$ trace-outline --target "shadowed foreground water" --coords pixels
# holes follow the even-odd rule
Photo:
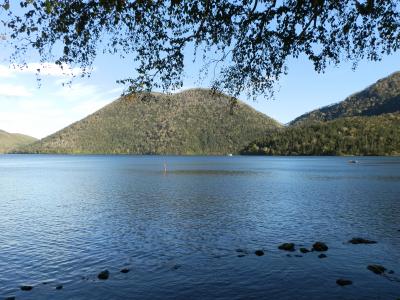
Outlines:
[[[11,296],[21,299],[305,299],[398,299],[400,295],[400,158],[358,158],[359,164],[348,164],[348,158],[193,157],[115,156],[8,156],[0,156],[0,299]],[[284,252],[277,247],[283,242],[294,242],[298,250],[302,246],[310,248],[315,241],[322,241],[328,244],[327,258],[319,259],[317,253]],[[366,269],[369,264],[380,264],[396,273],[383,276],[377,275]],[[346,242],[355,236],[377,240],[377,245],[353,245]],[[104,269],[110,270],[110,278],[105,281],[97,280],[97,274]],[[351,279],[353,284],[342,288],[335,283],[338,278]],[[33,285],[33,291],[20,291],[20,285]],[[263,249],[265,256],[255,256],[254,250]],[[120,273],[121,268],[130,268],[129,274]],[[248,254],[239,258],[239,249]],[[164,175],[164,160],[169,171]],[[61,283],[64,289],[54,289]]]

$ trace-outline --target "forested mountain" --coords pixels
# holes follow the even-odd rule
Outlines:
[[[400,72],[397,72],[389,76],[378,81],[364,90],[348,97],[344,101],[309,112],[297,118],[290,123],[292,125],[316,121],[328,121],[342,117],[361,116],[373,116],[400,111]]]
[[[269,134],[265,138],[257,140],[248,145],[241,154],[269,155],[400,155],[400,113],[390,113],[376,116],[366,117],[346,117],[324,122],[322,121],[317,121],[305,123],[295,126],[291,126],[281,129]]]
[[[254,141],[242,150],[242,154],[281,155],[400,155],[400,72],[396,72],[372,85],[360,92],[352,95],[341,102],[312,111],[295,119],[287,126],[270,133],[263,138]]]
[[[22,153],[90,153],[121,154],[218,154],[237,153],[250,142],[257,138],[268,135],[269,130],[282,127],[279,123],[239,101],[236,106],[232,107],[230,97],[203,89],[194,89],[175,94],[167,95],[158,93],[134,94],[122,97],[102,109],[58,132],[31,145],[19,148],[15,152]]]
[[[36,141],[36,139],[32,137],[25,135],[21,134],[9,133],[5,131],[1,130],[0,131],[0,153],[4,153],[9,151],[14,148],[17,147],[29,144],[35,141]]]

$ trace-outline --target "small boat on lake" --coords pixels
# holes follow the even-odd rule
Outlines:
[[[356,160],[349,160],[348,163],[351,163],[353,164],[360,163]]]

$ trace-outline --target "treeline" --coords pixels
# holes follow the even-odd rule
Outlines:
[[[326,122],[311,122],[276,130],[272,132],[264,138],[251,143],[240,153],[250,155],[400,155],[400,113],[391,113],[377,116],[365,117],[353,117],[341,118]]]

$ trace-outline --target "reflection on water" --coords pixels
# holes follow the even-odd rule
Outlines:
[[[226,157],[46,156],[16,156],[0,156],[0,205],[2,220],[0,224],[0,297],[15,296],[19,299],[397,299],[400,295],[400,255],[398,250],[400,245],[400,158],[357,158],[359,164],[348,164],[348,158]],[[327,258],[319,259],[317,253],[284,252],[278,249],[279,243],[290,242],[309,249],[315,241],[325,241],[329,247]],[[380,264],[396,272],[385,277],[373,274],[366,267],[371,264]],[[351,245],[346,241],[358,236],[379,241],[374,245]],[[96,274],[105,269],[110,271],[109,281],[99,281]],[[351,279],[354,285],[343,287],[336,285],[337,278]],[[24,284],[33,285],[33,291],[25,292],[18,288]],[[265,256],[254,255],[254,250],[264,250]],[[130,268],[130,273],[120,273],[121,268]],[[64,285],[62,290],[54,289],[59,284]],[[164,161],[169,167],[164,174]]]
[[[247,171],[233,170],[204,170],[195,169],[191,170],[169,170],[163,173],[177,175],[197,175],[216,176],[220,175],[223,176],[244,176],[259,175],[262,173],[260,172]]]

